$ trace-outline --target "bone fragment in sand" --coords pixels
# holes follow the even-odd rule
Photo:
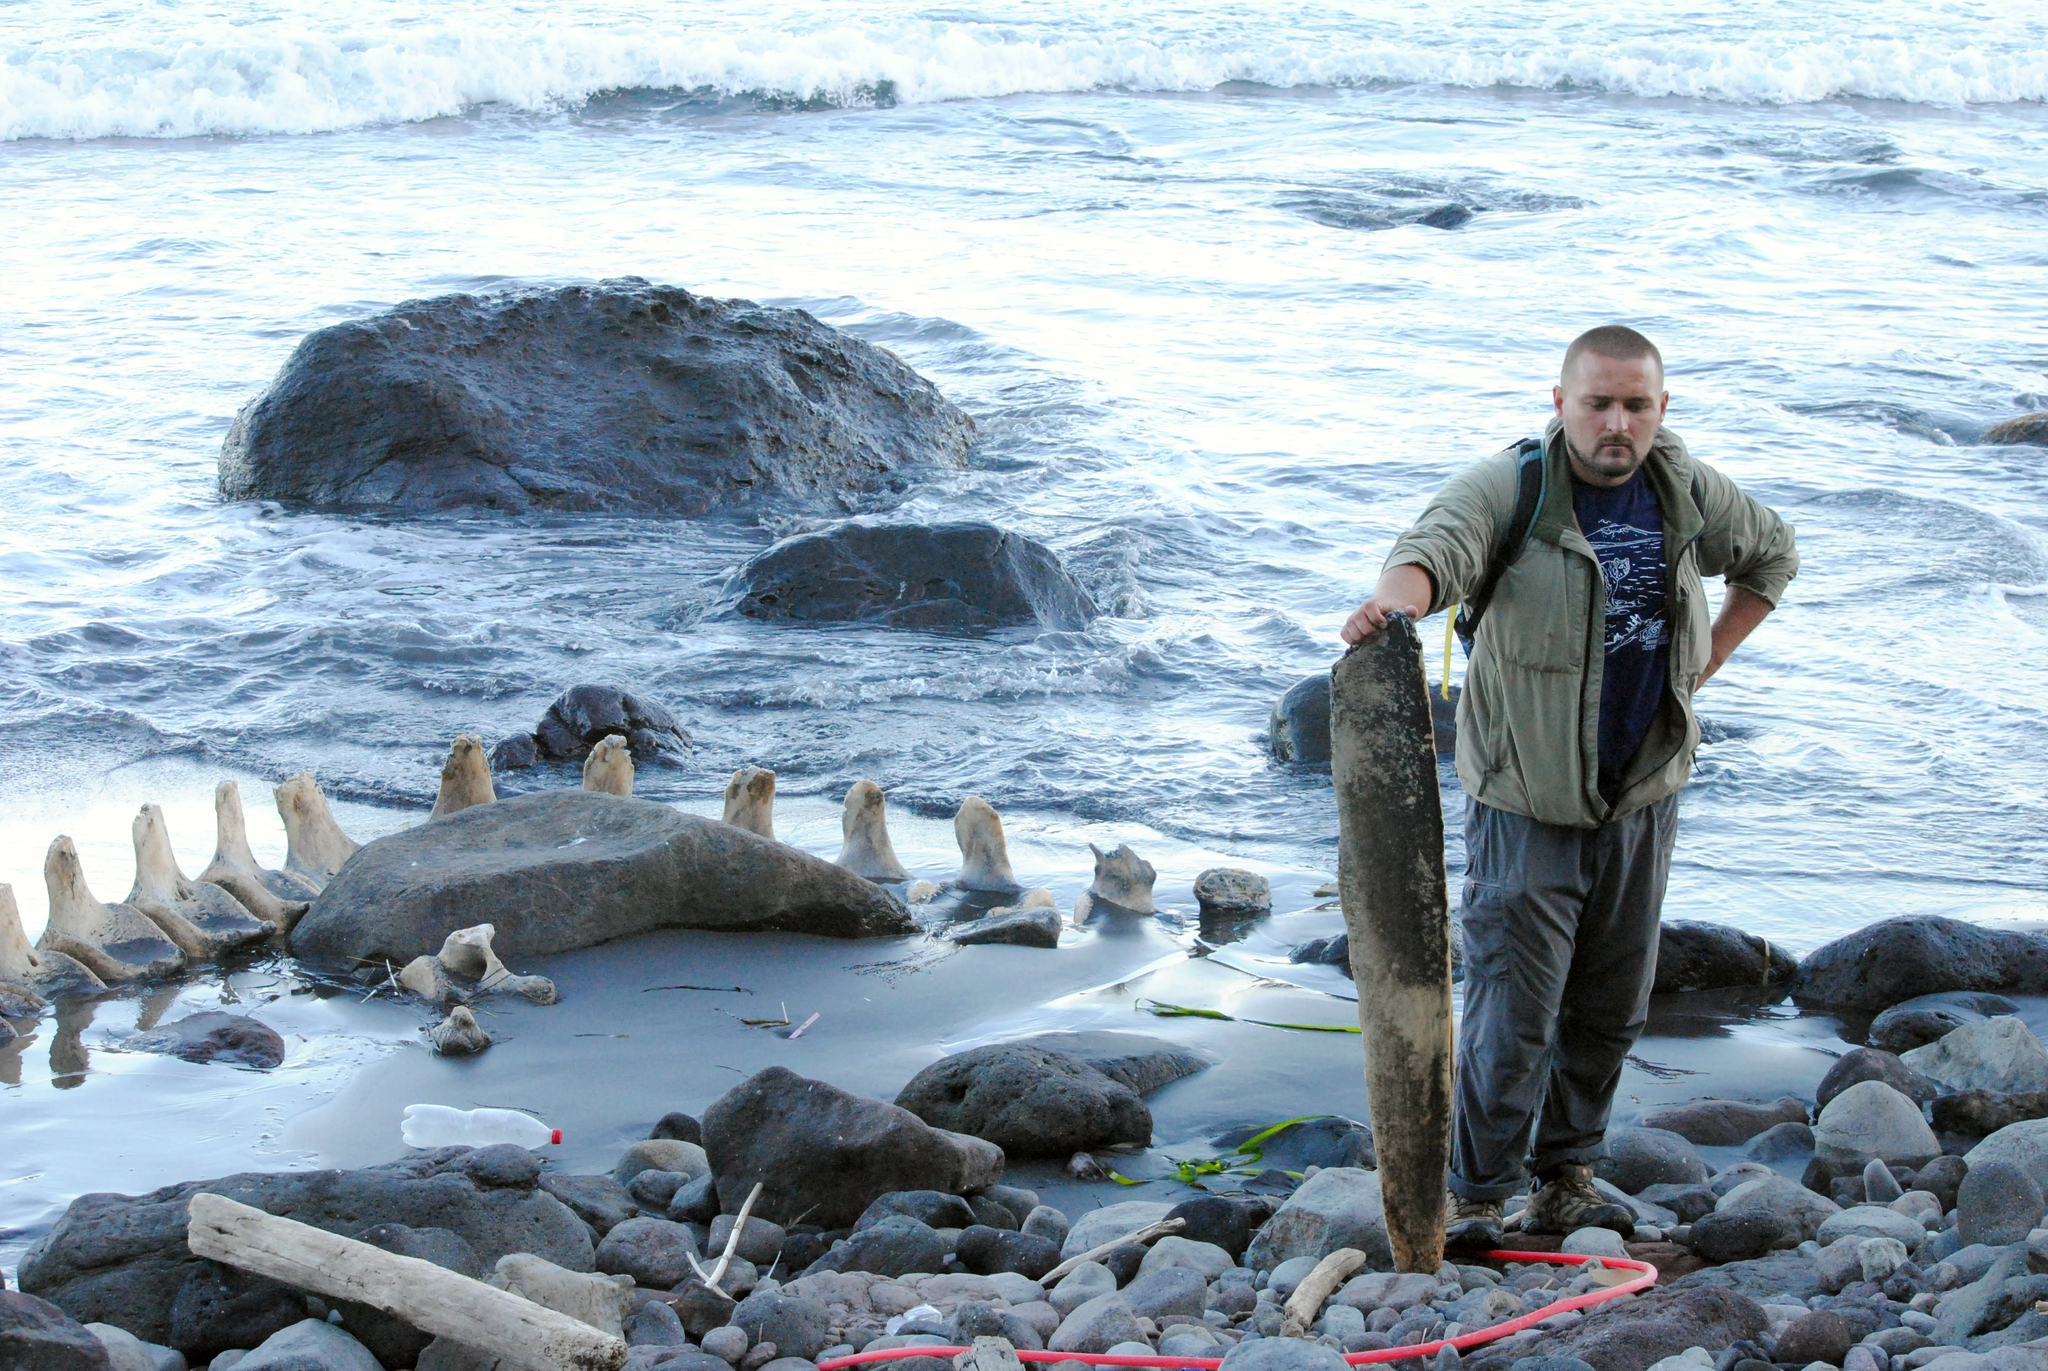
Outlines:
[[[312,882],[316,890],[324,886],[358,848],[334,820],[324,796],[310,772],[300,772],[275,789],[277,805],[287,833],[288,852],[286,869]]]
[[[614,1334],[529,1299],[419,1259],[403,1257],[209,1193],[191,1197],[186,1244],[194,1254],[325,1296],[368,1304],[419,1329],[542,1371],[619,1371],[627,1356],[627,1345]]]
[[[108,984],[165,976],[180,970],[185,956],[143,913],[128,904],[103,904],[87,887],[75,846],[68,836],[59,835],[46,855],[45,876],[49,899],[49,919],[37,947],[75,958]]]
[[[905,902],[912,906],[928,904],[940,894],[940,887],[929,880],[918,880],[910,884],[905,892]]]
[[[262,940],[275,931],[272,925],[255,917],[231,892],[214,883],[190,880],[179,870],[161,807],[146,803],[131,824],[137,869],[135,883],[126,900],[158,926],[191,963],[216,960],[224,954]]]
[[[770,839],[774,839],[772,811],[775,789],[775,772],[750,765],[741,767],[734,772],[725,790],[723,821]]]
[[[1453,1047],[1449,916],[1436,756],[1420,637],[1411,618],[1394,614],[1382,630],[1351,649],[1332,667],[1332,767],[1339,831],[1339,883],[1362,1032],[1366,1078],[1388,1234],[1396,1270],[1434,1274],[1443,1262],[1445,1185],[1451,1149]]]
[[[1185,1218],[1169,1218],[1156,1221],[1126,1235],[1111,1240],[1065,1260],[1040,1279],[1042,1284],[1054,1283],[1084,1263],[1097,1260],[1123,1246],[1147,1244],[1161,1237],[1179,1233],[1186,1225]]]
[[[0,980],[34,990],[81,994],[106,989],[104,982],[87,967],[63,953],[32,947],[27,939],[11,885],[0,883]]]
[[[1095,872],[1089,895],[1135,913],[1154,913],[1153,885],[1156,878],[1156,870],[1126,843],[1106,853],[1091,843],[1089,847],[1095,859]]]
[[[634,769],[629,744],[624,737],[614,734],[606,737],[596,744],[584,762],[582,789],[629,798],[633,793]]]
[[[962,889],[1007,892],[1019,890],[1010,865],[1002,823],[995,810],[978,796],[969,796],[962,802],[954,821],[955,836],[961,853],[962,865],[954,884]]]
[[[557,1000],[556,985],[547,977],[514,975],[498,958],[492,945],[495,934],[494,925],[486,923],[450,932],[435,959],[448,976],[456,980],[469,982],[476,992],[517,994],[539,1004],[552,1004]]]
[[[856,782],[846,796],[842,818],[843,845],[835,864],[864,878],[878,882],[907,880],[908,873],[897,858],[886,825],[886,802],[884,792],[872,781],[864,779]]]
[[[1322,1258],[1287,1300],[1283,1310],[1282,1337],[1306,1338],[1325,1301],[1353,1274],[1367,1263],[1366,1253],[1354,1248],[1342,1248]]]
[[[288,934],[318,892],[318,886],[294,874],[261,868],[250,849],[238,784],[230,779],[216,785],[217,845],[215,855],[198,879],[226,890],[255,917],[273,924],[280,934]]]
[[[442,770],[437,800],[429,818],[439,819],[469,808],[494,802],[496,798],[487,755],[481,737],[471,734],[461,734],[454,739]]]
[[[476,1054],[491,1046],[493,1038],[477,1021],[469,1007],[459,1005],[453,1008],[445,1020],[428,1031],[428,1037],[434,1051],[442,1056],[460,1056]]]

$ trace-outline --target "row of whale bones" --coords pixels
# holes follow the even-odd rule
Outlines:
[[[341,830],[311,774],[302,771],[274,789],[287,837],[287,859],[281,871],[261,868],[249,846],[238,784],[225,780],[216,787],[217,847],[210,864],[193,880],[178,868],[161,807],[146,803],[131,824],[137,868],[134,886],[123,903],[103,903],[88,888],[73,839],[59,834],[45,856],[48,926],[34,947],[27,942],[11,886],[0,882],[0,981],[28,986],[68,981],[81,988],[159,977],[276,935],[287,936],[314,897],[360,846]],[[885,795],[872,781],[860,780],[848,791],[842,817],[843,844],[836,865],[881,883],[909,880],[887,832]],[[963,865],[952,886],[969,891],[1018,892],[999,814],[978,796],[968,796],[953,819]],[[429,822],[497,799],[481,738],[460,734],[451,747]],[[1097,867],[1088,896],[1136,913],[1153,913],[1154,868],[1125,844],[1107,853],[1090,845]],[[772,840],[775,774],[763,768],[745,765],[734,772],[725,789],[723,821]],[[614,734],[595,745],[583,768],[584,790],[630,797],[634,771],[626,739]],[[920,880],[905,891],[910,903],[928,902],[940,888]],[[1050,891],[1025,891],[1016,907],[1052,907]]]

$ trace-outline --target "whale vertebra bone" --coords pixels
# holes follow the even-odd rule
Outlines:
[[[191,962],[204,962],[261,940],[274,931],[274,926],[255,917],[232,893],[218,885],[187,879],[177,865],[162,808],[146,803],[132,822],[131,831],[136,857],[136,878],[126,901],[155,923]]]
[[[318,886],[293,873],[263,869],[258,863],[248,843],[245,818],[237,782],[225,779],[216,787],[217,847],[210,863],[197,879],[219,886],[235,897],[251,914],[274,925],[280,934],[288,934],[318,892]]]
[[[1089,847],[1095,859],[1095,874],[1088,893],[1097,899],[1108,902],[1128,911],[1147,914],[1157,912],[1152,893],[1157,871],[1127,844],[1122,844],[1107,854],[1091,843]]]
[[[317,892],[342,867],[359,846],[340,829],[329,809],[324,796],[310,772],[302,771],[276,788],[275,797],[287,834],[288,852],[286,869],[310,881]]]
[[[429,1030],[428,1036],[435,1052],[445,1056],[471,1055],[489,1047],[493,1041],[492,1037],[477,1021],[469,1007],[455,1006],[444,1021]]]
[[[961,889],[1006,892],[1016,892],[1020,887],[1012,872],[1001,820],[994,809],[978,796],[968,796],[961,804],[954,821],[955,836],[962,855],[961,869],[953,884]]]
[[[634,769],[629,745],[626,738],[617,734],[606,736],[595,745],[584,763],[582,789],[630,798],[633,792]]]
[[[46,856],[45,875],[49,898],[49,921],[37,947],[73,957],[108,984],[165,976],[180,970],[185,956],[143,913],[126,904],[103,904],[87,887],[75,846],[67,835],[55,838]]]
[[[725,789],[723,821],[770,839],[775,839],[772,812],[776,777],[773,771],[750,765],[741,767],[734,772]]]
[[[884,793],[873,781],[864,779],[856,782],[846,796],[842,818],[843,845],[835,864],[869,880],[878,881],[901,881],[909,878],[895,852],[886,826],[886,801]]]
[[[64,953],[31,947],[22,925],[18,907],[11,885],[0,883],[0,980],[49,994],[85,994],[106,990],[105,983],[86,966]]]
[[[436,803],[429,818],[438,819],[474,806],[494,802],[496,798],[487,755],[481,737],[471,734],[461,734],[454,739],[443,767]]]
[[[514,975],[498,958],[492,946],[495,930],[494,925],[486,923],[450,932],[436,958],[452,977],[472,981],[478,990],[485,993],[513,993],[541,1004],[553,1004],[558,997],[554,983],[546,977]]]

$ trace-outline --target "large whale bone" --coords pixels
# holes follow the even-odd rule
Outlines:
[[[625,737],[614,734],[600,739],[584,762],[582,788],[587,791],[631,798],[633,791],[634,769],[629,743]]]
[[[275,788],[276,802],[286,830],[288,849],[286,869],[309,881],[317,892],[342,867],[359,846],[340,829],[311,773],[302,771]]]
[[[87,966],[60,952],[33,948],[26,937],[12,885],[0,883],[0,981],[24,987],[42,995],[76,995],[102,992],[108,987]]]
[[[547,977],[514,975],[499,959],[492,946],[496,928],[487,923],[451,931],[437,954],[415,958],[398,974],[398,985],[432,1003],[441,1004],[464,1002],[474,994],[511,993],[541,1004],[554,1004],[559,996],[554,983]]]
[[[870,780],[863,779],[854,783],[845,798],[842,819],[843,846],[834,864],[872,881],[901,881],[909,879],[895,852],[886,825],[886,798],[880,787]]]
[[[494,802],[496,797],[487,755],[482,739],[475,734],[461,734],[454,739],[443,767],[436,802],[429,819],[438,819],[471,807]]]
[[[273,925],[254,916],[231,892],[215,884],[187,879],[178,867],[161,807],[145,803],[131,825],[137,868],[135,881],[126,901],[155,923],[191,962],[205,962],[259,941],[275,931]]]
[[[1451,1149],[1453,1051],[1450,936],[1442,816],[1422,645],[1413,620],[1394,614],[1383,629],[1349,650],[1332,668],[1332,771],[1339,826],[1339,885],[1364,1046],[1366,1081],[1389,1239],[1398,1271],[1436,1273],[1443,1260],[1446,1181]]]
[[[182,953],[149,918],[129,904],[103,904],[88,889],[72,838],[60,834],[46,854],[45,876],[49,899],[49,919],[37,947],[75,958],[108,985],[175,974],[186,962]]]
[[[1089,847],[1095,862],[1094,876],[1088,892],[1092,902],[1103,901],[1133,913],[1148,914],[1156,912],[1153,891],[1156,874],[1155,868],[1126,843],[1106,853],[1091,843]]]
[[[318,892],[318,886],[295,874],[262,868],[250,849],[238,783],[226,779],[216,786],[217,847],[212,860],[197,879],[223,888],[256,917],[273,924],[280,934],[288,934],[307,910],[308,903]]]
[[[729,780],[724,793],[723,822],[771,839],[775,839],[772,814],[776,777],[773,771],[749,765],[738,768]]]
[[[971,795],[962,801],[954,820],[954,829],[962,860],[960,871],[952,884],[959,889],[1001,892],[1015,892],[1022,888],[1012,873],[1002,823],[996,811],[980,797]]]

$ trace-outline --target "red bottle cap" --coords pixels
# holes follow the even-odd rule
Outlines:
[[[557,1129],[552,1131],[550,1143],[556,1145],[560,1145],[563,1139],[563,1134],[561,1130]]]

